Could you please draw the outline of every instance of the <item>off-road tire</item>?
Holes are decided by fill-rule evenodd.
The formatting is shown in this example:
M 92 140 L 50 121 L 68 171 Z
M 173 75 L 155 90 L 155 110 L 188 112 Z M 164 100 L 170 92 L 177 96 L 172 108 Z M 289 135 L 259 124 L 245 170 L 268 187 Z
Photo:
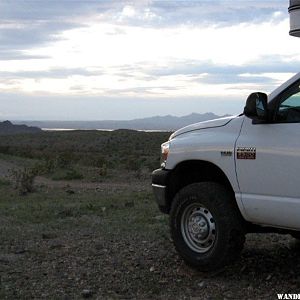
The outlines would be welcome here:
M 188 185 L 180 190 L 175 196 L 171 207 L 170 216 L 170 226 L 172 239 L 177 250 L 186 262 L 202 271 L 206 271 L 217 270 L 234 261 L 239 255 L 243 248 L 245 237 L 245 233 L 243 229 L 243 220 L 231 192 L 220 184 L 213 182 L 202 182 Z M 186 218 L 188 207 L 200 207 L 204 214 L 209 214 L 209 223 L 215 228 L 210 231 L 213 241 L 210 245 L 204 247 L 204 252 L 200 254 L 197 248 L 195 252 L 188 244 L 186 236 L 187 229 L 181 228 L 191 228 L 190 223 L 189 226 L 184 226 L 183 218 Z M 198 208 L 192 210 L 197 212 Z

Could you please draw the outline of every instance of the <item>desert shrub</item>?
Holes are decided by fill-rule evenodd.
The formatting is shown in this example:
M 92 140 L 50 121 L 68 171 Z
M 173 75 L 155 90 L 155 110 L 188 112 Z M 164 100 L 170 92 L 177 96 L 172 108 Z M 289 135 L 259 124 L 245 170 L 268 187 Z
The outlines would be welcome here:
M 6 186 L 10 185 L 10 181 L 4 178 L 0 178 L 0 186 Z
M 126 158 L 125 164 L 125 168 L 130 171 L 138 171 L 140 168 L 140 163 L 137 159 L 133 158 L 128 158 L 127 160 Z
M 17 152 L 13 154 L 15 154 L 22 157 L 30 158 L 34 158 L 34 152 L 32 148 L 28 146 L 23 146 L 25 147 L 18 147 L 15 151 Z
M 0 146 L 0 153 L 5 154 L 9 154 L 10 152 L 10 147 L 8 146 Z
M 143 167 L 141 168 L 135 172 L 135 176 L 139 179 L 143 180 L 148 179 L 150 180 L 151 176 L 151 172 L 147 167 Z
M 57 161 L 55 159 L 47 158 L 43 161 L 43 166 L 45 173 L 49 173 L 53 171 L 57 166 Z
M 57 164 L 55 159 L 45 159 L 44 160 L 36 163 L 32 168 L 36 174 L 37 175 L 44 175 L 50 173 L 55 169 Z
M 71 169 L 67 171 L 65 178 L 66 180 L 70 180 L 83 179 L 83 175 L 81 173 L 74 169 Z
M 107 176 L 107 167 L 105 163 L 100 167 L 98 167 L 98 174 L 102 177 L 103 177 Z
M 153 170 L 159 168 L 160 164 L 160 157 L 158 156 L 156 157 L 151 157 L 147 159 L 144 163 L 144 166 L 151 170 Z
M 34 182 L 36 175 L 37 177 L 37 172 L 35 168 L 24 168 L 20 169 L 14 169 L 10 171 L 10 176 L 12 179 L 14 184 L 14 188 L 18 190 L 20 195 L 25 195 L 34 191 Z
M 47 132 L 38 134 L 14 136 L 8 136 L 0 140 L 0 153 L 42 160 L 44 165 L 44 172 L 49 174 L 58 171 L 58 169 L 70 169 L 77 165 L 99 168 L 99 172 L 105 172 L 104 163 L 109 171 L 122 169 L 136 171 L 147 166 L 151 170 L 159 167 L 160 148 L 160 144 L 168 139 L 170 133 L 163 133 L 157 132 L 153 133 L 139 132 L 128 130 L 117 130 L 112 132 L 85 131 L 67 132 Z
M 70 166 L 74 159 L 74 155 L 73 153 L 69 151 L 65 151 L 57 155 L 56 159 L 57 163 L 57 166 L 61 168 L 65 168 Z
M 107 163 L 106 159 L 102 156 L 96 156 L 93 160 L 93 166 L 99 168 L 103 167 L 102 166 L 107 164 Z
M 96 156 L 93 161 L 93 166 L 97 168 L 97 173 L 102 177 L 107 176 L 107 160 L 102 156 Z
M 67 170 L 62 170 L 53 175 L 52 179 L 55 180 L 77 180 L 82 179 L 84 178 L 82 174 L 78 171 L 74 169 L 69 169 Z

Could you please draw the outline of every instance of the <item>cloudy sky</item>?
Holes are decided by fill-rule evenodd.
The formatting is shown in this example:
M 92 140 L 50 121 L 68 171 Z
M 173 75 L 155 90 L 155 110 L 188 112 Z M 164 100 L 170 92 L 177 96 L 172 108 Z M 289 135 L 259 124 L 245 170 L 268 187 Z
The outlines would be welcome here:
M 81 120 L 124 119 L 171 114 L 180 116 L 195 112 L 214 112 L 218 114 L 234 114 L 242 111 L 245 99 L 250 92 L 258 90 L 268 92 L 300 70 L 300 39 L 289 36 L 288 1 L 280 0 L 224 1 L 200 0 L 170 1 L 138 0 L 134 1 L 76 0 L 0 0 L 0 119 L 25 120 Z

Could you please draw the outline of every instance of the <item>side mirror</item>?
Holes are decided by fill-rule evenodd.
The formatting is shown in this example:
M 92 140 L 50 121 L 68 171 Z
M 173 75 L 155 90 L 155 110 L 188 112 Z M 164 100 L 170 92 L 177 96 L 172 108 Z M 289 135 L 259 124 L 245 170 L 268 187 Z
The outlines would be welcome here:
M 257 92 L 249 95 L 248 99 L 247 97 L 246 105 L 244 109 L 244 114 L 248 117 L 252 119 L 267 120 L 268 118 L 268 102 L 267 104 L 268 99 L 267 95 L 265 93 Z

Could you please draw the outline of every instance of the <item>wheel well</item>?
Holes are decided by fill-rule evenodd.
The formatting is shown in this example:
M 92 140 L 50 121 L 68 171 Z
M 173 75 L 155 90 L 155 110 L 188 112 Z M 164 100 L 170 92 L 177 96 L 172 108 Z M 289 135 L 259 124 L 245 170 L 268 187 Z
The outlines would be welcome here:
M 228 179 L 222 170 L 217 166 L 211 162 L 195 160 L 185 161 L 177 165 L 170 175 L 168 179 L 167 188 L 167 200 L 168 204 L 167 206 L 169 211 L 173 199 L 177 192 L 185 186 L 193 183 L 207 181 L 217 182 L 225 186 L 232 192 L 234 197 L 234 192 L 230 183 Z

